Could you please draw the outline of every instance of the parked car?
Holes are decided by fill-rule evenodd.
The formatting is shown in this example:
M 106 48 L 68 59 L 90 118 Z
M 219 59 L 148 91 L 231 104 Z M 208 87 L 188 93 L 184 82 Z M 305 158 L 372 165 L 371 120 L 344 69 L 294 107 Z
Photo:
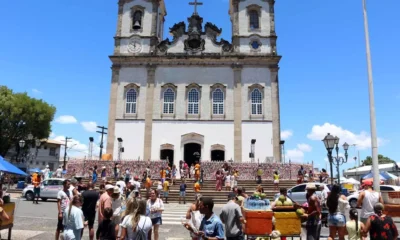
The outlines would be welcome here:
M 63 183 L 64 179 L 62 178 L 50 178 L 46 180 L 45 180 L 40 183 L 40 197 L 43 201 L 47 201 L 47 199 L 57 199 L 57 195 L 59 191 L 63 189 Z M 27 187 L 23 189 L 22 193 L 22 197 L 25 197 L 27 201 L 32 201 L 34 196 L 34 186 L 32 185 L 28 185 Z
M 358 198 L 360 193 L 365 190 L 362 190 L 355 192 L 347 197 L 349 204 L 351 208 L 355 208 L 357 205 Z M 396 191 L 400 191 L 400 187 L 399 186 L 391 185 L 381 185 L 380 187 L 380 191 L 383 192 Z
M 294 201 L 301 205 L 307 202 L 306 195 L 306 187 L 307 183 L 303 183 L 295 186 L 289 189 L 288 190 L 288 197 Z M 322 183 L 315 183 L 315 184 L 317 188 L 316 194 L 319 195 L 321 194 L 320 188 L 322 187 L 320 186 L 324 186 L 324 190 L 325 188 L 329 193 L 330 191 L 327 185 Z M 278 198 L 280 194 L 278 193 L 277 192 L 274 199 Z

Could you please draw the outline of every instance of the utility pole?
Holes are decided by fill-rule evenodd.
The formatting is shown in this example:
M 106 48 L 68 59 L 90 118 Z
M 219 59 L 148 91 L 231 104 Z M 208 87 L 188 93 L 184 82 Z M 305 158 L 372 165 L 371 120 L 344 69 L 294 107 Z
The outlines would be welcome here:
M 376 119 L 375 109 L 374 96 L 374 91 L 373 82 L 372 67 L 370 47 L 369 32 L 367 12 L 366 0 L 362 0 L 363 7 L 364 27 L 365 36 L 366 50 L 367 63 L 368 75 L 369 100 L 370 119 L 371 137 L 372 160 L 373 178 L 373 186 L 375 191 L 380 191 L 379 165 L 378 158 L 378 144 L 377 140 Z
M 107 132 L 104 131 L 109 129 L 103 126 L 98 126 L 96 127 L 102 130 L 100 131 L 98 131 L 96 132 L 101 134 L 100 150 L 99 159 L 100 161 L 102 158 L 103 141 L 103 136 L 108 133 L 105 133 Z
M 69 137 L 65 137 L 64 153 L 63 166 L 63 170 L 66 170 L 66 166 L 67 150 L 67 144 L 70 139 L 73 139 Z

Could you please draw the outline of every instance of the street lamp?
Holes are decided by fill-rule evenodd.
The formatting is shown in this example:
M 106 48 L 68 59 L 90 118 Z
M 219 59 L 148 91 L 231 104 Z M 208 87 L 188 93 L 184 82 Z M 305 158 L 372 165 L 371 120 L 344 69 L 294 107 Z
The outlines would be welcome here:
M 330 163 L 330 168 L 331 180 L 331 184 L 333 184 L 333 174 L 332 157 L 332 151 L 334 147 L 336 142 L 336 138 L 328 133 L 322 141 L 324 142 L 325 147 L 328 152 L 327 156 Z
M 20 148 L 24 148 L 25 144 L 25 141 L 24 140 L 20 140 L 19 142 L 19 146 Z

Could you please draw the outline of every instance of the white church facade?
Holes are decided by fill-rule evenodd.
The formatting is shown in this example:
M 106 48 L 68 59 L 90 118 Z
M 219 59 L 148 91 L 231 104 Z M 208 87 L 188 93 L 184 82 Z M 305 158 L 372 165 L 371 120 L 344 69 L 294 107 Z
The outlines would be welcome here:
M 232 160 L 236 162 L 250 162 L 251 140 L 255 139 L 255 158 L 263 162 L 268 159 L 279 162 L 281 158 L 278 65 L 281 57 L 277 54 L 274 18 L 274 0 L 230 0 L 230 13 L 232 25 L 232 42 L 217 38 L 223 30 L 208 22 L 204 23 L 196 10 L 197 0 L 194 13 L 186 20 L 176 24 L 169 29 L 173 39 L 163 39 L 164 21 L 166 10 L 164 0 L 119 0 L 118 21 L 114 53 L 110 58 L 112 62 L 112 74 L 107 147 L 107 151 L 116 159 L 123 147 L 122 159 L 166 159 L 177 165 L 181 159 L 191 163 L 196 160 Z

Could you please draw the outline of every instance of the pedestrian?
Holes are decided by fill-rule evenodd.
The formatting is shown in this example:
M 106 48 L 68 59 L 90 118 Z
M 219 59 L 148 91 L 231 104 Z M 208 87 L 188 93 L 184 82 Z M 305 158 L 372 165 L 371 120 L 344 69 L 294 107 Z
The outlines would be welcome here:
M 152 222 L 153 230 L 150 230 L 149 237 L 151 240 L 151 233 L 154 232 L 154 240 L 159 240 L 159 226 L 162 225 L 162 213 L 164 210 L 164 206 L 163 201 L 159 198 L 157 196 L 156 190 L 152 189 L 150 192 L 150 198 L 147 202 L 147 208 L 150 209 L 150 217 Z
M 108 207 L 104 209 L 104 217 L 102 221 L 100 222 L 99 220 L 98 230 L 97 228 L 96 235 L 96 239 L 99 240 L 111 240 L 117 239 L 117 234 L 115 230 L 116 227 L 113 221 L 112 220 L 113 212 L 112 208 L 108 208 Z
M 185 205 L 186 203 L 186 189 L 187 187 L 185 179 L 182 179 L 182 181 L 179 188 L 180 188 L 179 203 L 180 204 L 181 204 L 181 200 L 183 197 L 183 201 Z
M 112 200 L 112 204 L 113 214 L 112 220 L 115 226 L 115 232 L 118 233 L 119 233 L 119 225 L 121 222 L 121 218 L 122 208 L 125 201 L 125 200 L 123 196 L 120 191 L 120 188 L 117 186 L 115 186 L 113 190 L 113 194 L 111 196 Z
M 49 165 L 46 165 L 46 168 L 42 170 L 43 175 L 44 179 L 45 180 L 47 180 L 49 178 L 50 168 L 49 170 Z
M 198 236 L 195 234 L 200 228 L 201 223 L 204 216 L 200 213 L 200 207 L 199 209 L 201 195 L 200 194 L 196 194 L 194 203 L 190 206 L 186 214 L 186 218 L 187 222 L 186 222 L 194 231 L 189 233 L 192 239 L 193 240 L 198 240 Z
M 365 227 L 363 223 L 359 221 L 358 214 L 358 210 L 353 208 L 349 212 L 350 221 L 347 221 L 346 224 L 346 235 L 348 235 L 348 239 L 351 240 L 363 240 L 365 239 L 364 236 L 363 237 Z
M 146 216 L 146 210 L 147 204 L 145 200 L 139 200 L 137 210 L 125 216 L 121 224 L 121 235 L 120 239 L 136 239 L 143 240 L 148 239 L 150 230 L 152 229 L 152 219 Z
M 80 193 L 78 192 L 77 185 L 78 181 L 76 180 L 78 179 L 72 178 L 70 184 L 70 192 L 72 192 L 73 196 L 79 195 Z
M 227 240 L 244 240 L 244 235 L 243 228 L 242 224 L 245 224 L 246 222 L 242 214 L 242 212 L 240 206 L 236 203 L 237 199 L 236 195 L 230 192 L 229 196 L 229 200 L 227 204 L 223 206 L 220 216 L 220 218 L 222 222 L 225 226 L 225 232 Z
M 57 178 L 61 178 L 62 176 L 62 172 L 63 170 L 61 166 L 59 166 L 55 172 L 55 177 Z
M 146 194 L 146 198 L 149 198 L 150 194 L 150 192 L 152 185 L 151 177 L 152 176 L 148 175 L 145 181 Z
M 103 166 L 102 169 L 101 173 L 101 177 L 103 181 L 106 181 L 107 176 L 106 167 L 107 166 Z
M 317 189 L 315 184 L 314 183 L 310 183 L 306 185 L 306 197 L 308 205 L 307 212 L 303 216 L 306 220 L 306 232 L 307 230 L 306 239 L 309 240 L 318 240 L 320 235 L 321 227 L 320 219 L 321 211 L 319 200 L 315 193 Z
M 170 171 L 172 171 L 171 186 L 173 185 L 176 180 L 177 170 L 177 169 L 176 165 L 173 165 L 172 170 Z
M 34 187 L 33 204 L 35 203 L 35 197 L 36 199 L 36 204 L 38 204 L 38 201 L 40 197 L 40 191 L 41 175 L 40 177 L 39 171 L 35 171 L 37 172 L 33 174 L 32 178 L 32 182 Z
M 87 186 L 87 190 L 82 193 L 83 202 L 82 209 L 84 217 L 85 225 L 86 226 L 88 226 L 89 234 L 89 240 L 93 240 L 94 236 L 94 227 L 93 229 L 95 219 L 96 211 L 96 206 L 97 202 L 99 199 L 99 194 L 98 192 L 94 190 L 94 186 L 93 183 L 89 182 Z
M 366 224 L 364 231 L 364 235 L 365 234 L 369 232 L 370 240 L 391 239 L 398 239 L 398 231 L 396 225 L 395 225 L 393 220 L 390 216 L 386 216 L 383 212 L 385 206 L 381 203 L 379 202 L 374 205 L 374 214 L 370 216 L 369 217 Z
M 194 172 L 195 178 L 196 180 L 200 180 L 201 165 L 200 164 L 197 160 L 196 163 L 194 167 Z
M 59 240 L 60 232 L 64 231 L 63 220 L 63 215 L 65 214 L 65 210 L 69 205 L 72 198 L 72 194 L 69 190 L 70 186 L 70 181 L 68 180 L 64 180 L 63 183 L 63 189 L 58 192 L 57 197 L 58 218 L 57 228 L 56 230 L 55 239 Z
M 201 187 L 200 183 L 196 180 L 194 180 L 194 192 L 196 193 L 200 193 Z
M 93 169 L 92 176 L 92 180 L 93 184 L 96 184 L 98 175 L 97 172 L 97 166 L 95 165 Z
M 327 199 L 327 206 L 329 210 L 328 222 L 329 228 L 329 236 L 334 240 L 337 232 L 338 234 L 339 240 L 344 240 L 346 231 L 346 224 L 345 209 L 347 208 L 348 204 L 347 198 L 341 194 L 341 185 L 335 184 L 332 188 L 330 193 Z
M 168 204 L 168 197 L 170 188 L 169 181 L 165 180 L 163 184 L 163 196 L 165 200 L 165 203 Z
M 162 184 L 163 184 L 166 178 L 166 171 L 162 166 L 160 173 L 160 180 Z
M 119 179 L 116 183 L 116 187 L 117 185 L 120 189 L 120 194 L 123 194 L 126 187 L 126 185 L 123 177 L 119 177 Z
M 225 189 L 226 191 L 230 191 L 231 189 L 231 177 L 228 171 L 227 174 L 225 177 Z
M 190 179 L 193 175 L 194 178 L 195 173 L 195 169 L 193 164 L 190 165 L 189 173 L 189 177 Z
M 277 191 L 279 188 L 279 182 L 280 176 L 276 170 L 273 175 L 274 182 L 273 180 L 274 186 L 274 191 Z
M 115 163 L 114 167 L 113 171 L 114 169 L 113 173 L 114 171 L 114 179 L 117 180 L 118 180 L 119 176 L 119 170 L 118 165 L 119 167 L 118 163 Z
M 139 177 L 137 176 L 135 176 L 133 180 L 132 179 L 131 183 L 134 187 L 133 191 L 135 196 L 135 197 L 139 197 L 140 195 L 140 193 L 141 185 L 139 181 Z
M 212 239 L 221 240 L 225 239 L 224 227 L 221 221 L 218 216 L 213 213 L 214 201 L 210 198 L 202 197 L 200 200 L 199 207 L 200 213 L 204 215 L 198 232 L 189 225 L 190 224 L 185 224 L 185 227 L 190 231 L 197 235 L 199 239 Z
M 258 166 L 257 175 L 257 184 L 261 184 L 262 182 L 263 169 L 262 169 L 261 165 Z
M 384 203 L 382 197 L 378 192 L 374 191 L 372 187 L 372 183 L 368 182 L 364 184 L 363 185 L 365 191 L 361 192 L 358 198 L 357 205 L 358 208 L 362 207 L 361 212 L 361 220 L 365 225 L 367 222 L 368 218 L 372 215 L 374 215 L 374 205 L 379 202 L 383 204 Z
M 70 203 L 69 207 L 67 207 L 63 216 L 64 234 L 64 240 L 80 240 L 82 236 L 82 231 L 84 227 L 84 216 L 82 211 L 80 208 L 82 205 L 82 201 L 80 196 L 76 194 L 76 197 L 75 195 Z
M 125 171 L 125 184 L 127 184 L 129 182 L 131 178 L 129 169 L 127 168 Z
M 155 183 L 155 184 L 157 191 L 157 195 L 160 199 L 163 195 L 163 183 L 161 178 L 160 180 Z
M 215 177 L 216 177 L 216 191 L 221 191 L 222 189 L 222 187 L 223 175 L 222 175 L 220 170 L 217 170 Z
M 105 192 L 102 194 L 101 195 L 99 200 L 98 217 L 98 222 L 100 223 L 104 218 L 104 210 L 107 208 L 111 208 L 112 210 L 112 202 L 111 195 L 112 195 L 114 190 L 114 186 L 109 184 L 108 183 L 105 187 Z

